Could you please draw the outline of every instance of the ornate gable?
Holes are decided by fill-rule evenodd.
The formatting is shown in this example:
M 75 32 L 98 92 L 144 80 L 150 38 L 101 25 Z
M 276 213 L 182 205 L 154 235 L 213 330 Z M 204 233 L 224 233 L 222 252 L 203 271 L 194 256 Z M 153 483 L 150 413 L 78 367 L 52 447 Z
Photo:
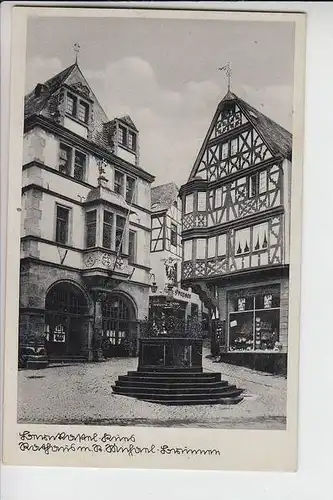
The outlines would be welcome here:
M 285 155 L 287 149 L 291 151 L 291 134 L 251 107 L 232 93 L 228 93 L 218 106 L 191 173 L 189 179 L 199 178 L 210 181 L 216 180 L 258 164 L 279 154 Z M 279 147 L 281 139 L 283 143 L 280 152 Z

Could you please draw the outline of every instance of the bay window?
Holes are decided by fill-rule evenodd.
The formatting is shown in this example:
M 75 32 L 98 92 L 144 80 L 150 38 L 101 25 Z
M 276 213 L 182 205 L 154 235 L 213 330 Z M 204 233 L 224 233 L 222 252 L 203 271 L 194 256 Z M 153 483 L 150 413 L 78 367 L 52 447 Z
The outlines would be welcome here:
M 96 239 L 97 217 L 97 210 L 92 210 L 88 212 L 86 212 L 86 248 L 96 247 Z
M 197 259 L 201 260 L 206 258 L 206 239 L 200 238 L 199 237 L 196 241 L 196 259 Z
M 190 194 L 186 196 L 185 201 L 185 214 L 188 214 L 193 212 L 193 194 Z
M 115 249 L 121 253 L 125 252 L 124 251 L 124 233 L 126 220 L 125 217 L 118 215 L 117 214 L 116 219 L 116 224 L 115 245 Z
M 198 211 L 206 211 L 207 207 L 207 196 L 206 192 L 198 192 L 197 195 L 197 207 Z
M 111 249 L 112 240 L 113 220 L 113 213 L 107 210 L 103 210 L 103 239 L 102 246 L 105 248 Z
M 186 261 L 191 261 L 192 259 L 192 250 L 193 240 L 185 240 L 183 246 L 184 251 L 183 254 L 184 255 L 183 260 Z
M 128 260 L 129 264 L 133 264 L 136 260 L 136 232 L 131 230 L 129 232 L 128 255 Z

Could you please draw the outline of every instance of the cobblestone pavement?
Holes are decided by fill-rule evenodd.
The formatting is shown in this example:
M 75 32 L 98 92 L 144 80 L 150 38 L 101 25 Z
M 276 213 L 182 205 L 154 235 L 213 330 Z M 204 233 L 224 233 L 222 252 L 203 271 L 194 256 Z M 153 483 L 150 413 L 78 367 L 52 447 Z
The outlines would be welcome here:
M 222 378 L 244 389 L 244 400 L 237 405 L 167 406 L 144 402 L 124 396 L 113 394 L 111 386 L 118 377 L 137 367 L 137 358 L 114 358 L 104 362 L 93 364 L 54 365 L 42 370 L 20 370 L 18 374 L 18 422 L 23 423 L 111 425 L 130 425 L 174 427 L 198 427 L 250 429 L 284 429 L 286 422 L 286 390 L 287 382 L 284 377 L 271 375 L 236 366 L 220 363 L 215 363 L 204 355 L 203 366 L 205 371 L 222 372 Z

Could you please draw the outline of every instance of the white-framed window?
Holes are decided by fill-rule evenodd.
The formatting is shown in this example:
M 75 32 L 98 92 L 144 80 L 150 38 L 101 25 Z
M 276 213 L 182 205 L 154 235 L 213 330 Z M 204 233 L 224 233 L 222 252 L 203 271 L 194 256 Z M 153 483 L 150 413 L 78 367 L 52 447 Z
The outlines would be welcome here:
M 238 148 L 238 138 L 235 138 L 230 141 L 230 155 L 232 156 L 236 154 L 237 154 Z
M 226 255 L 226 251 L 227 239 L 226 234 L 223 234 L 218 236 L 217 247 L 217 253 L 219 257 L 224 256 Z
M 208 238 L 208 248 L 207 253 L 208 251 L 207 258 L 212 258 L 216 257 L 216 237 L 210 237 L 212 238 Z
M 196 241 L 196 259 L 205 259 L 206 257 L 206 239 L 200 238 L 199 237 Z
M 193 194 L 190 194 L 186 196 L 185 201 L 185 214 L 188 214 L 193 212 Z
M 207 193 L 205 192 L 198 192 L 197 194 L 198 198 L 198 202 L 197 207 L 198 205 L 198 211 L 206 211 L 207 207 Z
M 184 246 L 184 261 L 190 261 L 192 260 L 192 256 L 193 240 L 185 240 L 184 243 L 183 248 Z

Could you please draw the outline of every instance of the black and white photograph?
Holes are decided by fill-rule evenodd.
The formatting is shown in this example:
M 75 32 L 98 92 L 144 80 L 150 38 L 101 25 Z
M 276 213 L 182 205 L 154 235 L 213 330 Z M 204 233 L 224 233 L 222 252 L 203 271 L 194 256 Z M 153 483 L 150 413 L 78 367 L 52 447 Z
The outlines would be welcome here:
M 287 431 L 290 375 L 293 366 L 291 409 L 297 396 L 298 335 L 299 193 L 293 184 L 301 185 L 302 122 L 297 129 L 295 95 L 302 104 L 302 69 L 295 72 L 296 27 L 302 15 L 239 16 L 147 15 L 143 12 L 92 16 L 86 15 L 28 15 L 26 25 L 24 87 L 21 109 L 21 135 L 15 138 L 15 150 L 20 150 L 21 164 L 16 166 L 16 191 L 20 196 L 13 206 L 20 233 L 10 264 L 18 268 L 17 330 L 8 332 L 15 346 L 17 424 L 26 430 L 37 424 L 53 431 L 59 426 L 79 426 L 83 429 L 116 426 L 118 430 L 149 428 L 153 434 L 161 428 L 186 430 Z

